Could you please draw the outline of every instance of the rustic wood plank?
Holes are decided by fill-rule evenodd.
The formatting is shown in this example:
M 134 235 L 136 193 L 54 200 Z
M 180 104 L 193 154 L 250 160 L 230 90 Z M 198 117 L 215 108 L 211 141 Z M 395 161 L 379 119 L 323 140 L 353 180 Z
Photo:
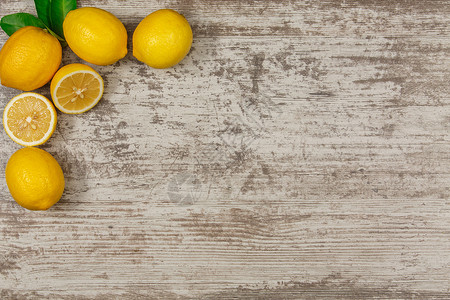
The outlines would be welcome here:
M 153 70 L 136 61 L 131 54 L 113 66 L 95 67 L 107 82 L 104 97 L 94 110 L 79 116 L 58 115 L 58 126 L 53 138 L 41 148 L 53 154 L 62 165 L 68 183 L 62 200 L 48 212 L 28 212 L 11 200 L 2 171 L 0 175 L 0 299 L 143 299 L 154 298 L 179 299 L 192 298 L 215 299 L 337 299 L 448 299 L 450 295 L 450 108 L 448 79 L 450 75 L 450 4 L 446 1 L 198 1 L 91 1 L 79 1 L 81 6 L 96 6 L 113 12 L 125 23 L 130 37 L 139 20 L 155 9 L 170 7 L 182 12 L 193 25 L 195 39 L 191 53 L 180 65 L 168 70 Z M 33 1 L 7 0 L 0 3 L 1 15 L 33 9 Z M 18 147 L 1 131 L 0 161 L 2 169 Z M 1 104 L 5 105 L 18 91 L 0 86 Z M 62 63 L 82 62 L 66 48 Z M 49 97 L 48 86 L 38 91 Z M 6 34 L 1 34 L 0 43 L 6 42 Z

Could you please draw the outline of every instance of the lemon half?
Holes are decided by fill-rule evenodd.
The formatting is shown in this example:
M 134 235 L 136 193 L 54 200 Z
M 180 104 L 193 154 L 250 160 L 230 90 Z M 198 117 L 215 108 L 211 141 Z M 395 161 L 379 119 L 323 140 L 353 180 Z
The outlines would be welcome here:
M 30 92 L 26 93 L 23 93 L 11 99 L 9 103 L 6 106 L 3 113 L 3 125 L 6 132 L 11 139 L 22 146 L 36 146 L 45 143 L 52 135 L 56 127 L 57 119 L 56 111 L 50 100 L 40 94 Z
M 92 67 L 82 64 L 71 64 L 65 66 L 58 71 L 52 80 L 50 88 L 53 101 L 56 107 L 61 111 L 68 114 L 79 114 L 91 109 L 97 104 L 102 97 L 104 90 L 104 83 L 102 78 Z

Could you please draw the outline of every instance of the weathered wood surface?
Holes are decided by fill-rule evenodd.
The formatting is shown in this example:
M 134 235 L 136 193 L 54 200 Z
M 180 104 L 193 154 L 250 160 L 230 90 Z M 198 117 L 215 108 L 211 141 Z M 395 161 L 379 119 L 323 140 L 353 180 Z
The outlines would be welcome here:
M 131 54 L 113 66 L 95 67 L 106 79 L 105 96 L 94 110 L 79 116 L 59 114 L 57 131 L 43 148 L 53 154 L 62 165 L 67 181 L 65 194 L 58 204 L 46 212 L 28 212 L 14 203 L 6 187 L 3 170 L 10 155 L 19 148 L 2 130 L 0 137 L 0 299 L 183 299 L 188 298 L 221 299 L 249 298 L 270 299 L 368 298 L 385 299 L 450 299 L 450 96 L 450 1 L 369 1 L 165 1 L 79 0 L 80 6 L 95 6 L 109 10 L 123 20 L 130 37 L 139 20 L 156 9 L 168 7 L 182 12 L 192 24 L 195 38 L 192 51 L 180 65 L 168 70 L 154 70 L 136 61 Z M 0 16 L 19 11 L 33 12 L 32 0 L 1 0 Z M 2 107 L 19 91 L 0 87 Z M 68 49 L 64 50 L 63 64 L 81 61 Z M 48 96 L 48 86 L 38 91 Z M 5 43 L 6 35 L 0 34 L 0 43 Z

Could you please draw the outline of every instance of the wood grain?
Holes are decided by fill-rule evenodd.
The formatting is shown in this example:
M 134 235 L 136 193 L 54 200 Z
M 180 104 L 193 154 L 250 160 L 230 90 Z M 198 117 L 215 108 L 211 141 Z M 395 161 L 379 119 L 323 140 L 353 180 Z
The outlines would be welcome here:
M 67 183 L 62 200 L 46 213 L 22 210 L 10 197 L 2 170 L 0 181 L 0 299 L 278 299 L 450 299 L 450 87 L 450 3 L 446 1 L 312 1 L 150 1 L 79 1 L 80 6 L 96 6 L 114 13 L 124 22 L 130 37 L 139 20 L 158 8 L 174 8 L 186 16 L 194 30 L 194 47 L 182 63 L 168 70 L 154 70 L 133 59 L 131 44 L 126 58 L 112 66 L 94 67 L 106 79 L 105 96 L 94 109 L 77 117 L 59 113 L 56 134 L 42 148 L 53 154 L 63 167 Z M 8 0 L 0 2 L 1 16 L 20 11 L 33 12 L 33 1 Z M 3 170 L 13 152 L 20 148 L 1 131 L 0 163 Z M 2 107 L 19 91 L 1 86 L 0 91 Z M 63 63 L 82 62 L 68 49 L 64 50 Z M 37 91 L 49 97 L 48 85 Z M 1 45 L 8 39 L 3 33 L 0 38 Z

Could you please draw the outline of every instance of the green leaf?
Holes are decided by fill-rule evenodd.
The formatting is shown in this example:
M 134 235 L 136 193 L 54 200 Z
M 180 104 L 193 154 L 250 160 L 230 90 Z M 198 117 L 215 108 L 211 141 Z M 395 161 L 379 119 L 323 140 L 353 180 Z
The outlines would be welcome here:
M 18 13 L 5 16 L 0 20 L 0 25 L 3 30 L 10 36 L 19 29 L 23 27 L 29 26 L 33 26 L 45 29 L 45 24 L 41 20 L 34 16 L 30 14 L 26 13 Z
M 77 8 L 77 4 L 76 0 L 52 0 L 50 6 L 50 10 L 51 28 L 55 33 L 64 38 L 63 25 L 64 20 L 68 12 Z
M 50 27 L 51 25 L 50 14 L 50 9 L 51 1 L 53 0 L 34 0 L 35 4 L 36 11 L 38 16 L 44 23 L 47 27 Z

